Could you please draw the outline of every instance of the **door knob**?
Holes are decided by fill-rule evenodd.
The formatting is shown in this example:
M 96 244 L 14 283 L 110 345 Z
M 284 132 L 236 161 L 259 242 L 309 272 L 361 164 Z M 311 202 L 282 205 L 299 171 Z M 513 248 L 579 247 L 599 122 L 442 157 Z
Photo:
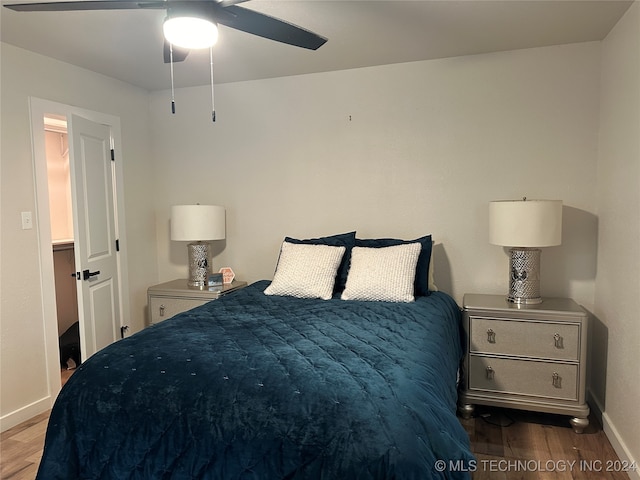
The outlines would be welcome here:
M 100 271 L 97 271 L 91 272 L 87 269 L 88 270 L 83 270 L 82 274 L 83 276 L 83 280 L 89 280 L 91 276 L 92 277 L 100 274 Z

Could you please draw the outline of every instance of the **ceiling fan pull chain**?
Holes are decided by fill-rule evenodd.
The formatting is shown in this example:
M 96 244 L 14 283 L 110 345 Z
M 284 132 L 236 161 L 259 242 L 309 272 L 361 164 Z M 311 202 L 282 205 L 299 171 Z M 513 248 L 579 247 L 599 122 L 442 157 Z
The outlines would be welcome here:
M 211 92 L 212 114 L 212 120 L 215 124 L 216 118 L 215 106 L 214 97 L 214 87 L 213 64 L 213 46 L 209 47 L 210 51 L 210 66 L 211 88 Z
M 170 61 L 170 65 L 171 87 L 171 106 L 172 114 L 175 114 L 175 102 L 174 81 L 173 58 L 173 44 L 169 43 Z

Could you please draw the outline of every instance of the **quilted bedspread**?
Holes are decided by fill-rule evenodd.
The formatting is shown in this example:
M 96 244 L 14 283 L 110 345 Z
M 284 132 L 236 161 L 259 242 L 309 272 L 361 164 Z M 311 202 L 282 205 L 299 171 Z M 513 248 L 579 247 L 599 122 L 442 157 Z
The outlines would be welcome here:
M 460 466 L 472 460 L 468 437 L 456 417 L 456 375 L 462 353 L 460 337 L 460 312 L 453 299 L 439 291 L 410 303 L 363 302 L 334 299 L 325 301 L 263 295 L 268 282 L 262 281 L 148 328 L 113 344 L 92 356 L 74 373 L 61 392 L 52 411 L 37 479 L 222 479 L 323 479 L 327 480 L 465 478 L 470 474 L 437 465 L 437 460 Z

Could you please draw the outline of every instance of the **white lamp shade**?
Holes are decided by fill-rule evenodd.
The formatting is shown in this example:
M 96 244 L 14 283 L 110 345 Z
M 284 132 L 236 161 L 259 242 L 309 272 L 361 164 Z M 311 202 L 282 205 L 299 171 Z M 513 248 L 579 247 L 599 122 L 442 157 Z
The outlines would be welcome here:
M 562 230 L 562 200 L 508 200 L 506 201 L 491 201 L 489 207 L 489 243 L 496 245 L 515 247 L 547 247 L 561 244 Z
M 179 16 L 168 16 L 163 23 L 163 32 L 167 41 L 177 46 L 190 49 L 198 49 L 211 47 L 217 42 L 218 36 L 218 30 L 217 25 L 209 20 L 195 16 Z
M 225 210 L 223 206 L 205 205 L 178 205 L 171 207 L 171 239 L 175 241 L 198 241 L 221 240 L 225 238 Z

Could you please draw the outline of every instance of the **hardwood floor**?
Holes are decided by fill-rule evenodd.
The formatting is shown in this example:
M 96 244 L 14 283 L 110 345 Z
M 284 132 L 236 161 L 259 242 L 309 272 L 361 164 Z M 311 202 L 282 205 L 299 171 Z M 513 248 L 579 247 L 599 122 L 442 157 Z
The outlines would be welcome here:
M 590 424 L 582 434 L 575 434 L 568 424 L 568 417 L 555 415 L 485 407 L 478 407 L 475 418 L 460 421 L 470 435 L 473 452 L 477 459 L 477 467 L 473 475 L 473 480 L 527 480 L 542 479 L 565 480 L 629 480 L 630 476 L 624 471 L 614 450 L 598 422 L 592 415 L 590 419 Z
M 7 480 L 34 480 L 42 454 L 45 433 L 49 415 L 48 411 L 4 432 L 0 437 L 0 479 Z
M 46 411 L 8 430 L 0 435 L 0 480 L 34 480 L 38 467 L 43 451 L 44 440 L 50 412 Z M 63 387 L 75 370 L 61 369 L 61 383 Z
M 582 435 L 576 435 L 568 425 L 567 417 L 510 410 L 486 408 L 478 411 L 475 418 L 461 421 L 471 438 L 472 448 L 477 460 L 477 467 L 473 475 L 473 480 L 527 480 L 531 479 L 554 480 L 629 480 L 629 476 L 616 467 L 618 458 L 595 418 Z M 49 413 L 48 411 L 3 433 L 0 439 L 0 478 L 4 480 L 34 480 L 40 460 Z

